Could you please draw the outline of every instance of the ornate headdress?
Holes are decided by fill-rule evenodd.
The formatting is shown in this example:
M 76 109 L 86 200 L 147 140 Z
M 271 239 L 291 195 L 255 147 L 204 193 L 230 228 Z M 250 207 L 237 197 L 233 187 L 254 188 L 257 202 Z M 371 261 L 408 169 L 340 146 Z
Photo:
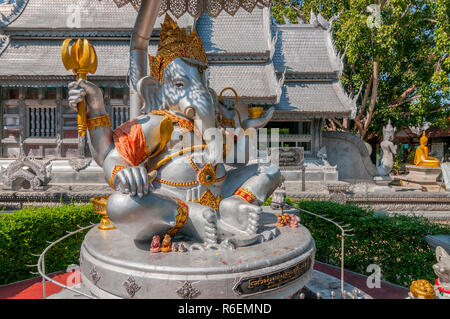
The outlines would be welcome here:
M 424 129 L 423 134 L 419 140 L 421 145 L 426 145 L 428 141 L 428 139 L 426 135 L 426 131 Z
M 390 135 L 393 139 L 394 138 L 395 132 L 395 128 L 392 126 L 391 121 L 389 118 L 388 124 L 384 127 L 383 128 L 383 135 L 384 139 L 387 139 Z
M 164 22 L 162 25 L 160 36 L 160 40 L 156 57 L 149 55 L 151 76 L 157 78 L 161 83 L 165 67 L 172 62 L 175 58 L 182 57 L 195 60 L 197 66 L 203 69 L 207 68 L 208 63 L 205 51 L 203 48 L 201 40 L 194 29 L 188 36 L 185 29 L 180 29 L 176 22 L 167 14 L 166 14 Z

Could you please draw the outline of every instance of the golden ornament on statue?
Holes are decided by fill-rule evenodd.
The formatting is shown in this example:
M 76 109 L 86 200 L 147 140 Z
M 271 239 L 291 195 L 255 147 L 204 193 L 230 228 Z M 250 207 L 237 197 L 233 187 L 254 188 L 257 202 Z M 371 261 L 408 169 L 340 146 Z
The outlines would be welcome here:
M 233 107 L 230 107 L 230 110 L 234 110 L 237 114 L 240 126 L 241 128 L 242 126 L 242 122 L 240 113 L 237 108 L 238 103 L 239 101 L 239 97 L 235 89 L 234 89 L 230 87 L 225 87 L 227 88 L 222 89 L 218 97 L 220 103 L 224 104 L 224 102 L 223 93 L 228 90 L 232 91 L 235 96 L 235 103 Z M 220 120 L 220 124 L 224 127 L 231 127 L 236 128 L 234 118 L 226 118 L 222 117 Z
M 429 299 L 434 299 L 435 297 L 435 292 L 432 285 L 426 280 L 422 279 L 418 279 L 420 280 L 413 281 L 410 287 L 410 291 L 412 295 L 416 298 Z
M 263 113 L 263 107 L 259 107 L 253 106 L 248 108 L 248 113 L 250 118 L 253 119 L 261 118 L 261 117 Z
M 96 212 L 102 215 L 102 218 L 98 227 L 99 229 L 104 230 L 111 230 L 116 228 L 110 221 L 107 215 L 106 205 L 107 205 L 108 196 L 99 196 L 89 199 L 92 203 Z
M 150 74 L 161 82 L 165 67 L 171 63 L 175 58 L 184 58 L 188 60 L 195 60 L 196 64 L 199 69 L 206 69 L 208 66 L 208 62 L 205 50 L 203 48 L 202 42 L 195 29 L 188 35 L 185 28 L 180 28 L 174 20 L 167 14 L 166 15 L 163 23 L 161 26 L 160 39 L 156 56 L 149 55 Z
M 72 45 L 69 52 L 69 46 L 73 39 L 67 39 L 63 41 L 62 52 L 62 60 L 66 70 L 72 70 L 76 76 L 76 80 L 82 79 L 87 80 L 87 74 L 94 74 L 97 69 L 98 61 L 96 53 L 94 48 L 88 41 L 87 39 L 78 39 Z M 84 137 L 87 129 L 86 118 L 86 110 L 84 100 L 77 105 L 78 113 L 78 132 L 79 136 Z

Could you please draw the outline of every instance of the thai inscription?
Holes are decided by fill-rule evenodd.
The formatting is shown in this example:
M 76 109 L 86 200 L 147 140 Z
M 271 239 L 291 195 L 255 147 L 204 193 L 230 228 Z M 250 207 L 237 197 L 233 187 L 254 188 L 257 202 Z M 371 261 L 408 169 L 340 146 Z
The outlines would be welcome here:
M 234 288 L 235 293 L 241 296 L 250 295 L 264 292 L 279 288 L 299 278 L 303 275 L 310 269 L 312 262 L 310 257 L 295 265 L 285 269 L 272 273 L 262 276 L 247 278 L 240 280 L 238 284 Z
M 278 163 L 281 170 L 282 169 L 286 169 L 299 170 L 303 169 L 304 163 L 304 151 L 303 147 L 284 147 L 282 148 L 269 148 L 270 155 L 272 163 Z M 275 157 L 278 155 L 278 161 Z

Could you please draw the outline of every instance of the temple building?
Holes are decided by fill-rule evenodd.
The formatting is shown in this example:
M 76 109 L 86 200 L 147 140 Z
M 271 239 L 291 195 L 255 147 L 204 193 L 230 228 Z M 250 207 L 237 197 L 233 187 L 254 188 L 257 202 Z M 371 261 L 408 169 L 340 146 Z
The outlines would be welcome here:
M 64 69 L 61 59 L 61 46 L 64 39 L 86 37 L 95 48 L 98 56 L 98 68 L 96 73 L 87 77 L 102 88 L 107 109 L 114 127 L 129 119 L 129 101 L 127 79 L 129 64 L 129 41 L 137 13 L 133 7 L 129 5 L 119 9 L 113 1 L 86 1 L 82 0 L 66 1 L 17 0 L 0 2 L 0 165 L 5 165 L 22 154 L 64 161 L 68 159 L 90 157 L 86 145 L 77 136 L 76 113 L 69 108 L 67 100 L 67 84 L 74 80 L 74 75 Z M 215 19 L 206 14 L 196 20 L 187 14 L 177 20 L 180 27 L 185 27 L 190 31 L 195 28 L 202 40 L 209 62 L 206 76 L 210 86 L 218 93 L 226 87 L 233 87 L 239 95 L 238 110 L 246 117 L 248 106 L 276 107 L 276 112 L 268 127 L 281 129 L 280 139 L 284 146 L 304 147 L 305 159 L 320 166 L 320 159 L 317 154 L 324 144 L 322 129 L 326 118 L 352 118 L 356 109 L 356 99 L 346 94 L 339 80 L 343 67 L 343 57 L 335 48 L 332 36 L 332 22 L 325 21 L 321 16 L 313 16 L 309 24 L 297 24 L 277 25 L 273 22 L 268 8 L 256 7 L 252 14 L 240 9 L 233 18 L 224 12 Z M 163 16 L 157 19 L 150 43 L 149 52 L 152 56 L 156 53 Z M 228 104 L 235 100 L 232 93 L 227 91 L 224 96 Z

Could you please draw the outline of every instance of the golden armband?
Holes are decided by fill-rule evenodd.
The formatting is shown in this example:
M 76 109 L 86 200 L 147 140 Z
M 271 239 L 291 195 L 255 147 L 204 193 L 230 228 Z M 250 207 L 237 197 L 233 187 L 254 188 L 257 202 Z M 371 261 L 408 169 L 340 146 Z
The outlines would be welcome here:
M 254 200 L 255 202 L 256 197 L 255 195 L 246 189 L 242 187 L 238 189 L 237 189 L 234 194 L 235 195 L 240 197 L 249 203 L 252 203 Z
M 121 170 L 128 167 L 121 165 L 115 165 L 113 170 L 112 173 L 111 178 L 109 180 L 110 185 L 114 190 L 114 185 L 113 183 L 115 175 Z
M 88 130 L 95 129 L 97 129 L 101 127 L 111 127 L 111 123 L 110 120 L 109 115 L 106 114 L 92 118 L 87 119 L 86 124 Z

